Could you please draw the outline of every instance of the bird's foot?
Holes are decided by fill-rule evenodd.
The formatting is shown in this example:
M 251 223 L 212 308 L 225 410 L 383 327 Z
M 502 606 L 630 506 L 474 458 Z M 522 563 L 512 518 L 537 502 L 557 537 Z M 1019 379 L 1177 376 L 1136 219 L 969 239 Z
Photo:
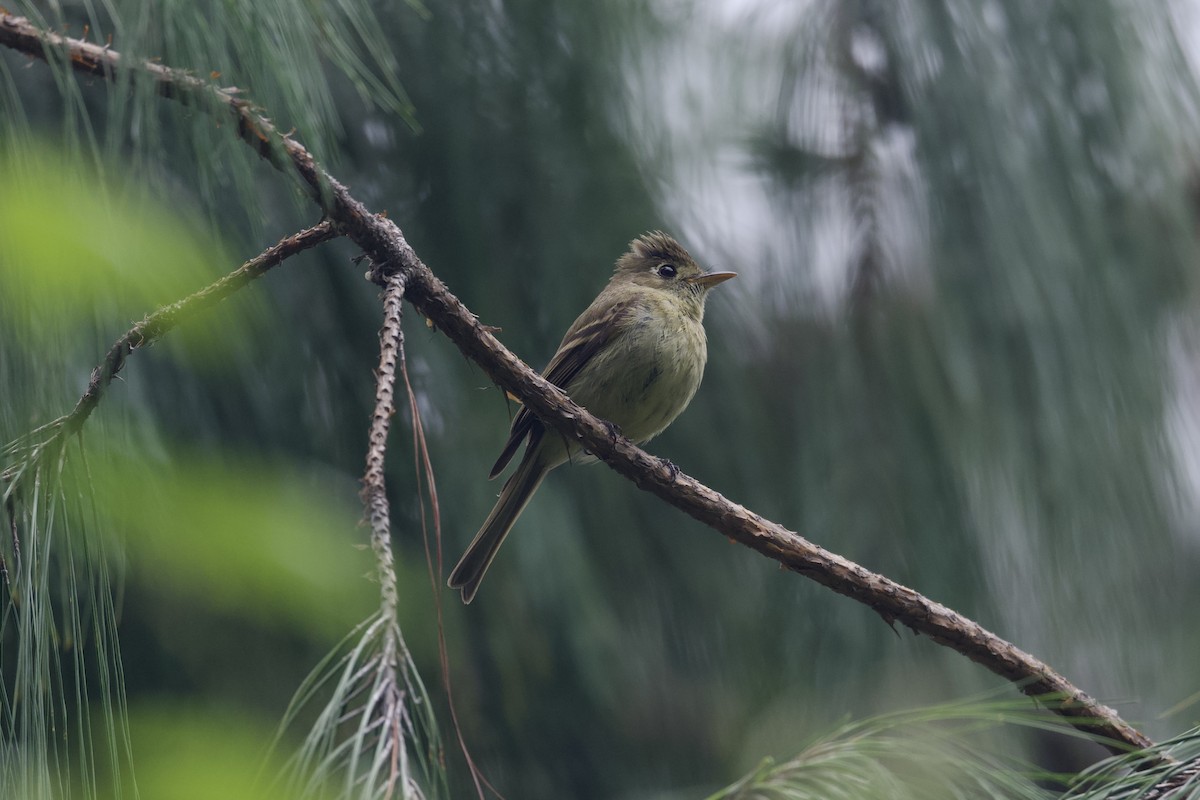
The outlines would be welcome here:
M 658 458 L 660 465 L 668 471 L 671 480 L 673 481 L 677 479 L 681 473 L 681 471 L 678 466 L 668 459 L 663 457 Z

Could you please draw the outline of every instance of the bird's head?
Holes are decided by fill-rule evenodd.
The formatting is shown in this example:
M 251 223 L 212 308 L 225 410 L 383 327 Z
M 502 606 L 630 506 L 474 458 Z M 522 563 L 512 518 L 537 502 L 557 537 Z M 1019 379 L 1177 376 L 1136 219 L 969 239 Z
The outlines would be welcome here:
M 638 237 L 630 243 L 629 251 L 618 260 L 615 269 L 614 280 L 648 287 L 677 292 L 688 297 L 693 297 L 702 304 L 704 295 L 714 286 L 736 276 L 735 272 L 705 272 L 674 238 L 660 231 L 654 231 Z

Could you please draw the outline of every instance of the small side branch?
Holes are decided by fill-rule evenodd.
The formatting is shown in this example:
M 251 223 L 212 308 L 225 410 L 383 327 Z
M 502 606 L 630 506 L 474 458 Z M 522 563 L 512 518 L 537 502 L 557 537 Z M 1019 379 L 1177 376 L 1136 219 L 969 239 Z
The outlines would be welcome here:
M 397 365 L 403 350 L 402 308 L 405 286 L 403 275 L 393 274 L 387 278 L 385 285 L 383 323 L 380 333 L 380 361 L 376 373 L 376 402 L 368 436 L 367 462 L 361 494 L 371 531 L 371 546 L 377 562 L 377 576 L 380 586 L 380 615 L 383 625 L 377 684 L 371 696 L 380 698 L 375 710 L 380 719 L 379 746 L 385 758 L 374 760 L 385 771 L 386 797 L 391 797 L 398 783 L 406 782 L 408 771 L 405 735 L 409 728 L 405 718 L 405 695 L 398 678 L 404 667 L 402 648 L 397 620 L 397 587 L 391 539 L 390 509 L 386 491 L 385 462 L 390 422 L 395 413 L 394 395 Z
M 432 715 L 432 705 L 404 643 L 397 618 L 398 600 L 385 472 L 388 437 L 396 407 L 394 397 L 398 367 L 402 372 L 403 356 L 402 304 L 406 280 L 398 274 L 380 280 L 384 289 L 379 364 L 375 372 L 376 400 L 369 432 L 365 471 L 360 492 L 380 589 L 380 607 L 363 626 L 361 635 L 338 666 L 332 692 L 286 775 L 296 797 L 328 796 L 328 789 L 341 796 L 425 798 L 424 788 L 444 781 L 444 762 Z M 318 669 L 298 696 L 309 699 L 331 676 Z M 289 709 L 289 722 L 294 720 L 303 700 Z M 344 781 L 340 790 L 334 787 L 338 776 Z
M 93 369 L 88 385 L 72 411 L 34 430 L 0 450 L 0 454 L 13 462 L 0 472 L 0 492 L 9 515 L 13 556 L 19 561 L 20 541 L 13 505 L 16 490 L 27 470 L 39 463 L 42 457 L 81 429 L 102 398 L 108 387 L 124 367 L 127 356 L 136 349 L 155 341 L 188 317 L 214 306 L 288 258 L 340 235 L 338 229 L 327 219 L 318 224 L 283 239 L 219 280 L 183 299 L 157 310 L 135 325 L 113 344 L 100 364 Z M 0 554 L 0 571 L 7 582 L 8 566 Z
M 98 404 L 107 388 L 124 366 L 127 356 L 135 350 L 160 338 L 186 318 L 212 307 L 288 258 L 338 236 L 338 230 L 327 220 L 283 239 L 219 280 L 185 298 L 152 313 L 128 331 L 113 344 L 103 360 L 93 371 L 87 388 L 71 412 L 33 432 L 49 434 L 42 443 L 71 434 L 79 430 Z
M 392 275 L 387 280 L 384 296 L 383 326 L 380 332 L 380 361 L 376 374 L 376 402 L 369 432 L 367 460 L 361 495 L 370 527 L 372 548 L 376 556 L 381 587 L 381 602 L 386 616 L 393 617 L 396 609 L 396 581 L 390 539 L 390 512 L 385 483 L 385 458 L 391 419 L 395 415 L 394 393 L 397 363 L 403 347 L 402 307 L 405 285 L 402 275 Z

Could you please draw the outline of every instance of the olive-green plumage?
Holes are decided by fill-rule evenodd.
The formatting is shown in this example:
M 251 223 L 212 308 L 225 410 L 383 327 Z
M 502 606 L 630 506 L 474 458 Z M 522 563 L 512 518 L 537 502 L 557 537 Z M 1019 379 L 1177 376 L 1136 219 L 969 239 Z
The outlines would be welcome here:
M 685 409 L 700 384 L 707 357 L 706 338 L 702 324 L 706 294 L 711 287 L 736 275 L 729 272 L 705 273 L 675 240 L 663 232 L 652 232 L 633 240 L 627 253 L 619 259 L 609 283 L 569 329 L 542 375 L 595 415 L 614 423 L 627 438 L 642 444 L 660 433 Z M 505 536 L 547 473 L 569 459 L 576 463 L 596 460 L 545 427 L 524 407 L 515 416 L 507 442 L 491 472 L 493 478 L 505 468 L 522 443 L 528 441 L 521 463 L 501 489 L 500 498 L 451 574 L 448 585 L 461 589 L 464 602 L 470 602 Z

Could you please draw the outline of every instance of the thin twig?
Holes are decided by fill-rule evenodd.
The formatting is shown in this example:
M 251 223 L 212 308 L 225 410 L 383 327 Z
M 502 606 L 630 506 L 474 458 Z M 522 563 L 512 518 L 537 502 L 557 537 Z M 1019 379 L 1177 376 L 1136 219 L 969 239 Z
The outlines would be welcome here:
M 298 174 L 327 215 L 376 262 L 405 277 L 407 299 L 500 387 L 520 398 L 539 419 L 590 451 L 633 482 L 728 537 L 821 584 L 871 607 L 880 614 L 955 650 L 1019 686 L 1029 696 L 1058 698 L 1050 708 L 1109 741 L 1108 749 L 1117 753 L 1150 747 L 1153 743 L 1109 708 L 1097 702 L 1050 667 L 968 619 L 910 589 L 817 546 L 791 531 L 727 499 L 667 463 L 640 450 L 538 375 L 503 346 L 419 259 L 395 223 L 372 213 L 320 167 L 302 145 L 277 131 L 263 114 L 236 96 L 184 73 L 150 63 L 123 64 L 115 51 L 43 31 L 16 17 L 0 14 L 0 45 L 45 58 L 49 49 L 63 54 L 76 69 L 108 78 L 121 69 L 150 77 L 164 96 L 196 102 L 212 113 L 233 114 L 239 135 L 275 166 Z
M 368 438 L 368 449 L 366 467 L 361 494 L 371 531 L 371 543 L 377 559 L 377 571 L 381 586 L 381 602 L 387 618 L 393 618 L 397 603 L 396 582 L 390 540 L 390 512 L 384 475 L 387 441 L 391 419 L 395 413 L 394 394 L 397 361 L 402 339 L 401 320 L 405 283 L 402 275 L 394 273 L 388 281 L 384 297 L 383 325 L 380 334 L 380 361 L 376 373 L 376 401 Z
M 183 299 L 157 310 L 135 325 L 114 343 L 100 364 L 92 371 L 88 386 L 71 412 L 32 432 L 48 434 L 41 444 L 45 444 L 56 438 L 69 435 L 79 430 L 98 404 L 105 391 L 123 367 L 127 356 L 138 348 L 152 343 L 190 316 L 212 307 L 288 258 L 338 236 L 338 231 L 328 220 L 324 221 L 281 240 L 221 279 Z
M 100 364 L 93 369 L 87 387 L 71 412 L 35 429 L 4 448 L 4 455 L 12 456 L 13 463 L 0 474 L 0 479 L 4 484 L 4 500 L 10 516 L 14 558 L 19 565 L 20 543 L 13 503 L 16 489 L 29 466 L 38 463 L 43 456 L 80 429 L 99 403 L 106 390 L 124 366 L 127 356 L 138 348 L 152 343 L 188 317 L 212 307 L 290 257 L 340 235 L 337 229 L 326 219 L 316 225 L 285 238 L 215 282 L 185 298 L 154 312 L 135 325 L 113 344 Z M 0 556 L 0 567 L 7 567 Z M 4 19 L 0 14 L 0 30 Z
M 391 520 L 388 502 L 388 488 L 384 480 L 384 464 L 388 450 L 388 432 L 391 427 L 391 417 L 396 414 L 395 396 L 397 355 L 402 347 L 401 314 L 403 310 L 404 277 L 397 274 L 390 277 L 384 296 L 383 329 L 379 331 L 379 367 L 376 372 L 376 403 L 371 421 L 371 431 L 367 435 L 367 468 L 362 480 L 362 502 L 366 507 L 367 522 L 371 524 L 371 547 L 376 555 L 380 599 L 384 613 L 384 619 L 394 619 L 396 610 L 396 573 L 391 554 Z
M 391 541 L 390 511 L 385 478 L 385 459 L 391 419 L 395 415 L 394 394 L 397 360 L 403 348 L 402 311 L 405 283 L 403 273 L 392 273 L 385 283 L 383 323 L 380 333 L 380 361 L 376 373 L 376 401 L 368 438 L 368 453 L 361 494 L 371 531 L 371 546 L 376 558 L 381 601 L 380 614 L 385 623 L 381 654 L 386 675 L 380 688 L 386 696 L 382 705 L 386 720 L 381 735 L 393 734 L 385 745 L 391 758 L 385 796 L 392 796 L 397 780 L 404 780 L 406 770 L 401 770 L 400 761 L 404 755 L 403 723 L 404 707 L 397 680 L 401 646 L 395 625 L 398 604 L 396 576 Z

